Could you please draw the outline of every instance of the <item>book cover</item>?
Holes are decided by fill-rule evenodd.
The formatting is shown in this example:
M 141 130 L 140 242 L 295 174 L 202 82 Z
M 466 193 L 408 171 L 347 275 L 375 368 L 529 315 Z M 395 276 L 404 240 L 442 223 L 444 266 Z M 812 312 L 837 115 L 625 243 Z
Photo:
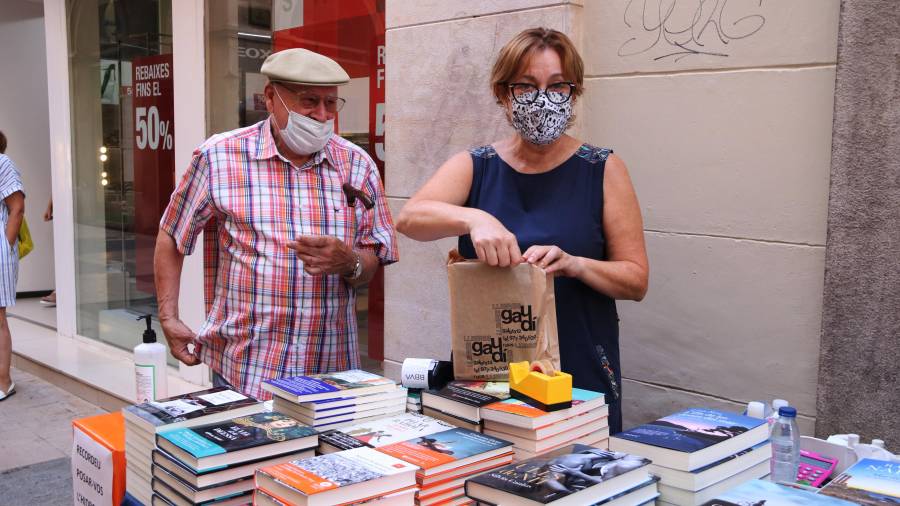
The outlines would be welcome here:
M 506 447 L 511 449 L 512 443 L 501 439 L 462 428 L 455 428 L 448 430 L 414 438 L 410 440 L 380 447 L 380 451 L 416 465 L 425 470 Z
M 347 434 L 337 429 L 332 429 L 319 434 L 319 440 L 320 444 L 326 444 L 334 447 L 341 451 L 357 448 L 368 447 L 372 446 Z
M 315 430 L 288 416 L 275 412 L 265 412 L 232 419 L 224 422 L 209 424 L 188 428 L 178 428 L 161 432 L 156 437 L 165 439 L 194 456 L 200 458 L 266 445 L 278 442 L 302 438 L 318 434 Z
M 260 469 L 258 473 L 269 476 L 284 485 L 307 495 L 311 495 L 381 478 L 416 470 L 415 466 L 403 461 L 369 448 L 358 448 L 345 451 L 290 462 Z
M 139 419 L 155 427 L 159 427 L 245 407 L 260 404 L 257 400 L 226 387 L 216 387 L 211 389 L 185 394 L 156 401 L 144 403 L 123 408 L 124 415 L 133 420 Z
M 515 398 L 509 398 L 502 401 L 490 404 L 483 407 L 487 411 L 496 411 L 509 413 L 528 418 L 539 418 L 551 414 Z M 576 407 L 581 404 L 603 398 L 605 394 L 577 388 L 572 388 L 572 408 L 563 411 L 568 411 Z M 558 415 L 559 411 L 551 413 Z
M 843 472 L 822 489 L 819 493 L 865 505 L 900 505 L 900 463 L 871 459 L 862 459 Z
M 586 445 L 578 444 L 562 448 L 548 454 L 505 466 L 467 480 L 489 488 L 499 490 L 540 503 L 546 504 L 580 491 L 602 484 L 631 471 L 644 467 L 650 463 L 649 459 L 625 453 L 610 451 Z
M 373 420 L 341 428 L 340 432 L 359 441 L 364 444 L 374 447 L 380 447 L 409 440 L 421 436 L 433 434 L 455 428 L 455 426 L 447 422 L 422 415 L 411 413 L 406 413 L 396 416 Z
M 692 408 L 617 434 L 613 437 L 687 453 L 692 453 L 733 438 L 766 423 L 764 420 L 706 408 Z
M 407 389 L 400 387 L 390 391 L 374 393 L 364 395 L 344 397 L 338 397 L 295 403 L 300 408 L 317 413 L 344 408 L 349 408 L 358 407 L 363 408 L 368 405 L 387 401 L 403 399 L 407 399 Z
M 509 398 L 509 382 L 469 381 L 453 381 L 438 391 L 432 391 L 435 395 L 471 406 L 480 407 Z
M 263 382 L 263 388 L 269 385 L 280 390 L 299 397 L 340 392 L 351 394 L 353 390 L 379 386 L 394 385 L 394 381 L 375 374 L 360 370 L 349 370 L 339 372 L 306 376 L 297 376 L 270 380 Z
M 811 505 L 834 506 L 851 506 L 853 503 L 795 488 L 757 479 L 746 482 L 721 494 L 715 499 L 706 502 L 702 506 L 794 506 Z

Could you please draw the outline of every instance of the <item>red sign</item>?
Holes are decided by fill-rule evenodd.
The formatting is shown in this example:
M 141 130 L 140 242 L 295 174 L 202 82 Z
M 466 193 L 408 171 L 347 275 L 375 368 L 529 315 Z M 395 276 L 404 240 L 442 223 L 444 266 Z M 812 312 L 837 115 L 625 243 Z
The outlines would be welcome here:
M 167 54 L 134 59 L 132 82 L 134 141 L 134 212 L 135 250 L 137 270 L 136 275 L 139 290 L 155 293 L 153 282 L 153 265 L 152 261 L 159 221 L 174 188 L 174 110 L 173 99 L 172 54 Z
M 370 108 L 369 113 L 369 138 L 370 154 L 376 163 L 383 179 L 385 175 L 384 166 L 385 94 L 385 40 L 384 31 L 375 36 L 374 44 L 375 48 L 372 69 L 369 79 Z

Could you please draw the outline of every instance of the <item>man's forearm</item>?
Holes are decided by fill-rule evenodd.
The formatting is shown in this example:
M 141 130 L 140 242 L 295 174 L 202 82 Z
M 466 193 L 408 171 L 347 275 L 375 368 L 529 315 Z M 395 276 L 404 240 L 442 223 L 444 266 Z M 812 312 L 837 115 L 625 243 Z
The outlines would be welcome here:
M 356 287 L 362 286 L 367 284 L 371 281 L 380 265 L 380 263 L 377 257 L 371 249 L 359 249 L 355 252 L 360 255 L 360 258 L 363 265 L 363 271 L 357 280 L 346 280 L 351 286 Z
M 154 259 L 154 277 L 156 286 L 159 311 L 159 320 L 162 322 L 172 318 L 179 319 L 178 305 L 180 289 L 180 280 L 185 256 L 178 252 L 174 239 L 167 233 L 161 230 L 157 237 Z

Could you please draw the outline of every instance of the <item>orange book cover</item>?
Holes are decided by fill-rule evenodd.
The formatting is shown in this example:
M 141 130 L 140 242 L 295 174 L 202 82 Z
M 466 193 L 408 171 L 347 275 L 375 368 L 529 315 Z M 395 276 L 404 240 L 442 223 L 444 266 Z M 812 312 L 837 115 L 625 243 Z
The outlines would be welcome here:
M 120 411 L 106 414 L 72 420 L 73 429 L 80 431 L 111 451 L 113 460 L 113 504 L 117 505 L 121 503 L 124 497 L 126 472 L 125 449 L 125 429 L 124 418 Z

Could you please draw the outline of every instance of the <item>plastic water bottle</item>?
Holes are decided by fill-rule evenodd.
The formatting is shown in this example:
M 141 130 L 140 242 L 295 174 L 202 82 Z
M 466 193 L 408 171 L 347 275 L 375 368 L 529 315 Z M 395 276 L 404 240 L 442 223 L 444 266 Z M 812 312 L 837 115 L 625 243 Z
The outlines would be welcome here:
M 778 418 L 773 425 L 770 438 L 772 447 L 771 472 L 770 478 L 772 482 L 784 482 L 793 483 L 797 479 L 800 445 L 800 435 L 796 420 L 796 409 L 789 406 L 779 407 Z

